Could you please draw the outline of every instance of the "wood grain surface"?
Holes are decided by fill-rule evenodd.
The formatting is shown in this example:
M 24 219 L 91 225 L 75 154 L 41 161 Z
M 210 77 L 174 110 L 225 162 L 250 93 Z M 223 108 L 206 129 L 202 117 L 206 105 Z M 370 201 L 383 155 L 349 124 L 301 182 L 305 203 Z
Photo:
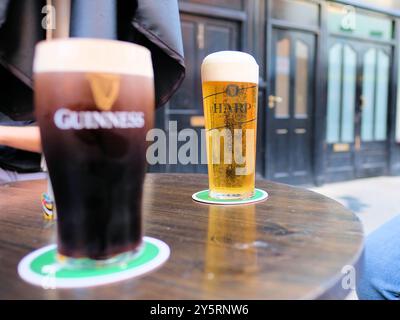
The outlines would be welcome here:
M 295 299 L 342 298 L 350 292 L 341 287 L 342 275 L 341 271 L 344 266 L 352 265 L 357 269 L 363 252 L 363 233 L 361 224 L 355 215 L 333 200 L 307 190 L 259 180 L 256 186 L 269 192 L 269 199 L 257 204 L 238 206 L 215 206 L 199 204 L 191 200 L 191 195 L 195 192 L 207 188 L 207 175 L 161 174 L 147 174 L 143 210 L 145 217 L 145 235 L 158 238 L 166 242 L 171 248 L 171 257 L 161 268 L 143 277 L 104 286 L 82 289 L 47 290 L 29 285 L 20 279 L 17 273 L 17 264 L 26 254 L 45 245 L 56 242 L 56 223 L 43 220 L 40 205 L 40 194 L 48 188 L 45 181 L 21 182 L 9 185 L 0 186 L 0 298 L 5 299 Z

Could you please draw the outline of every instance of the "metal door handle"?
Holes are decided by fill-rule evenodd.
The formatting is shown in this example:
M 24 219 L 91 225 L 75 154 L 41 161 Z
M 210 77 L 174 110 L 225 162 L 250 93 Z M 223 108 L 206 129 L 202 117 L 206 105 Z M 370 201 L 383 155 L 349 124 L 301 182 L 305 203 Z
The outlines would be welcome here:
M 364 107 L 365 103 L 365 99 L 363 95 L 360 95 L 360 109 L 362 110 Z
M 274 108 L 276 103 L 281 103 L 283 102 L 283 98 L 279 96 L 270 95 L 269 98 L 269 102 L 268 104 L 270 109 Z

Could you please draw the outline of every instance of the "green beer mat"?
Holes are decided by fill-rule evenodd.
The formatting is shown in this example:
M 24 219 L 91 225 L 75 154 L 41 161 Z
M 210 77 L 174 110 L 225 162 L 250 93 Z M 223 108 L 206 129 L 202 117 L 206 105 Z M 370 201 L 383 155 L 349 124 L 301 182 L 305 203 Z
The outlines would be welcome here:
M 254 195 L 250 198 L 242 200 L 234 199 L 221 199 L 211 198 L 209 195 L 209 190 L 206 190 L 200 191 L 192 195 L 192 199 L 198 202 L 200 202 L 210 204 L 232 205 L 236 205 L 247 204 L 257 202 L 264 200 L 268 198 L 268 194 L 266 191 L 259 189 L 255 189 Z
M 18 266 L 18 272 L 21 278 L 27 282 L 34 285 L 40 286 L 45 289 L 68 288 L 72 288 L 87 287 L 108 284 L 127 279 L 140 276 L 157 268 L 163 264 L 168 258 L 170 254 L 170 250 L 167 244 L 157 239 L 148 237 L 144 237 L 143 249 L 129 261 L 121 265 L 113 265 L 101 267 L 76 270 L 63 268 L 56 260 L 57 250 L 56 245 L 50 245 L 37 250 L 29 254 L 22 259 Z

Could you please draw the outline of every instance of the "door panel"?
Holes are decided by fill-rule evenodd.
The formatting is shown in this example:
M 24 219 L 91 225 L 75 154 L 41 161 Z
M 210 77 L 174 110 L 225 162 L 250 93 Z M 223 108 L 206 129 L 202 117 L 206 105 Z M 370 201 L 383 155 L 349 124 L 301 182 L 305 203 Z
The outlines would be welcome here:
M 327 147 L 326 154 L 326 180 L 331 181 L 350 179 L 354 178 L 355 173 L 354 166 L 355 161 L 354 152 L 355 128 L 356 118 L 360 116 L 356 113 L 357 103 L 357 98 L 360 94 L 357 79 L 358 75 L 359 55 L 357 50 L 357 46 L 352 43 L 335 40 L 329 43 L 328 66 L 327 118 L 327 130 L 326 135 Z
M 356 177 L 365 177 L 385 174 L 388 168 L 387 133 L 387 118 L 389 87 L 389 66 L 391 58 L 391 48 L 386 46 L 370 44 L 365 44 L 358 49 L 363 57 L 362 61 L 365 63 L 360 69 L 362 88 L 359 111 L 360 115 L 361 127 L 359 135 L 360 145 L 355 151 L 356 163 Z M 364 83 L 367 83 L 364 87 Z
M 288 168 L 290 167 L 290 157 L 285 156 L 288 150 L 290 144 L 288 130 L 284 128 L 275 129 L 275 141 L 273 150 L 272 155 L 272 162 L 274 165 L 274 174 L 273 178 L 276 179 L 288 178 L 289 176 Z
M 188 14 L 181 14 L 181 22 L 186 68 L 186 76 L 181 87 L 172 98 L 164 114 L 163 128 L 168 133 L 168 121 L 176 121 L 178 132 L 186 128 L 190 128 L 196 131 L 198 139 L 198 152 L 199 160 L 201 154 L 206 152 L 206 148 L 200 144 L 201 130 L 205 127 L 202 120 L 203 114 L 202 95 L 200 66 L 205 56 L 212 52 L 224 50 L 239 50 L 239 36 L 240 24 L 236 22 L 197 16 Z M 202 165 L 182 164 L 178 163 L 177 165 L 171 164 L 165 166 L 158 171 L 179 172 L 196 172 L 207 173 L 207 165 Z M 191 139 L 186 137 L 186 141 L 178 141 L 177 146 L 177 151 L 190 140 L 194 143 L 197 141 L 196 136 Z
M 273 51 L 271 59 L 270 89 L 268 103 L 268 120 L 267 136 L 269 147 L 267 157 L 268 176 L 272 179 L 283 182 L 295 184 L 311 183 L 312 173 L 311 140 L 311 122 L 313 105 L 314 85 L 315 45 L 315 36 L 311 34 L 287 30 L 273 29 Z
M 175 95 L 172 97 L 169 108 L 171 111 L 184 109 L 193 114 L 202 114 L 202 104 L 201 81 L 200 68 L 202 61 L 206 55 L 213 52 L 223 50 L 238 50 L 238 23 L 223 21 L 217 19 L 203 18 L 182 14 L 181 17 L 181 24 L 185 57 L 186 71 L 186 75 L 182 85 Z
M 182 20 L 181 23 L 184 50 L 185 54 L 186 73 L 185 78 L 179 90 L 170 100 L 170 109 L 193 109 L 193 101 L 198 101 L 199 96 L 197 78 L 199 77 L 197 69 L 197 45 L 196 41 L 197 29 L 198 27 L 196 21 L 192 21 L 188 19 L 186 20 Z
M 386 148 L 387 130 L 387 118 L 389 86 L 389 69 L 391 57 L 391 47 L 370 43 L 364 43 L 337 38 L 331 38 L 329 45 L 327 125 L 326 139 L 327 143 L 326 176 L 328 181 L 333 181 L 384 174 L 387 169 L 387 152 Z

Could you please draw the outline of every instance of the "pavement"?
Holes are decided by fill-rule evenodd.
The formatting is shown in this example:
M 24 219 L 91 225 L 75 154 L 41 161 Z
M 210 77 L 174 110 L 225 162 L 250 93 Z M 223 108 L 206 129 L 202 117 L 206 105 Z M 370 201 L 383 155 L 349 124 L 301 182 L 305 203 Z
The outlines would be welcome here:
M 359 218 L 363 225 L 365 235 L 367 236 L 384 224 L 400 213 L 400 177 L 376 177 L 329 184 L 319 187 L 314 187 L 309 189 L 336 200 L 355 213 Z M 348 295 L 347 300 L 356 300 L 358 295 L 353 291 Z
M 368 235 L 395 216 L 400 214 L 400 177 L 376 177 L 329 184 L 319 187 L 309 189 L 334 199 L 341 203 L 356 214 L 363 224 L 365 235 Z

